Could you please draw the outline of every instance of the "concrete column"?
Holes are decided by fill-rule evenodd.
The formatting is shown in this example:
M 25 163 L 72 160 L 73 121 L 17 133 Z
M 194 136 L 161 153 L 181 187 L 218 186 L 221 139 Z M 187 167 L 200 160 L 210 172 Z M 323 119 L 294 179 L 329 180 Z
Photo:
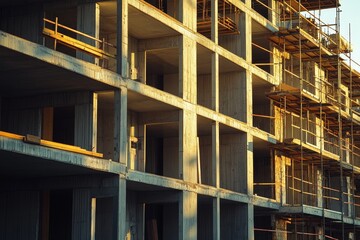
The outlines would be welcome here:
M 286 230 L 287 229 L 286 225 L 286 221 L 281 219 L 275 219 L 275 230 L 277 230 L 278 231 L 273 234 L 273 239 L 285 240 L 287 239 L 287 235 Z
M 286 158 L 283 156 L 278 156 L 276 150 L 274 154 L 275 162 L 275 199 L 282 204 L 286 204 Z
M 180 176 L 184 181 L 196 183 L 197 181 L 197 157 L 196 153 L 197 149 L 196 145 L 197 127 L 197 120 L 196 113 L 192 111 L 184 110 L 180 112 L 180 138 L 179 140 L 180 144 L 179 148 L 180 170 Z M 179 205 L 179 239 L 193 239 L 193 240 L 197 239 L 197 194 L 192 192 L 184 191 L 180 192 Z
M 190 240 L 196 240 L 197 238 L 197 194 L 192 192 L 184 191 L 180 193 L 179 206 L 179 239 Z
M 317 180 L 317 207 L 322 208 L 323 208 L 323 176 L 321 170 L 317 170 L 316 172 Z
M 2 118 L 2 98 L 0 95 L 0 129 L 3 129 L 2 122 L 1 124 L 2 120 L 1 122 Z
M 241 164 L 241 176 L 243 176 L 241 183 L 241 191 L 251 196 L 253 195 L 253 136 L 248 133 L 244 133 L 241 137 L 241 146 L 243 156 L 240 158 Z M 238 55 L 245 59 L 246 61 L 251 62 L 252 60 L 252 20 L 250 14 L 241 12 L 240 17 L 240 35 L 241 41 Z M 252 74 L 247 70 L 242 73 L 241 94 L 246 97 L 241 99 L 241 103 L 243 111 L 241 113 L 240 120 L 246 122 L 249 126 L 253 126 L 252 113 Z M 254 207 L 252 202 L 241 207 L 240 211 L 242 216 L 240 225 L 242 228 L 241 235 L 241 239 L 254 239 Z M 245 0 L 245 3 L 250 9 L 251 5 L 251 0 Z
M 180 47 L 179 70 L 179 96 L 185 100 L 190 102 L 196 104 L 197 100 L 197 69 L 196 42 L 190 38 L 186 36 L 182 36 L 180 40 Z
M 240 49 L 237 49 L 237 54 L 241 57 L 245 59 L 246 61 L 251 62 L 252 60 L 252 21 L 251 17 L 248 13 L 242 12 L 240 14 L 239 26 L 240 36 Z M 247 1 L 246 5 L 249 5 L 251 8 L 251 1 Z
M 278 13 L 279 13 L 278 9 L 278 5 L 277 1 L 273 0 L 268 0 L 269 8 L 270 8 L 269 11 L 269 21 L 271 21 L 276 26 L 279 21 L 279 17 Z
M 126 225 L 126 180 L 124 176 L 121 175 L 116 177 L 118 182 L 118 195 L 114 198 L 115 202 L 115 217 L 114 226 L 113 228 L 115 232 L 116 239 L 126 239 L 127 232 Z
M 181 110 L 179 116 L 179 160 L 180 178 L 184 180 L 184 181 L 196 183 L 197 179 L 197 117 L 195 109 Z M 197 100 L 197 81 L 196 72 L 197 68 L 196 53 L 196 42 L 192 39 L 186 36 L 181 36 L 180 39 L 179 49 L 180 53 L 179 62 L 179 96 L 191 103 L 196 104 Z M 179 204 L 179 239 L 197 239 L 197 194 L 192 192 L 183 191 L 180 195 Z M 186 26 L 196 31 L 197 20 L 196 13 L 196 1 L 180 0 L 179 3 L 179 18 L 183 23 Z
M 212 183 L 216 188 L 220 188 L 220 147 L 219 126 L 219 122 L 214 122 L 212 126 Z M 220 240 L 220 199 L 221 198 L 217 197 L 213 199 L 213 239 L 216 240 Z
M 96 3 L 85 3 L 87 4 L 82 4 L 78 6 L 77 11 L 77 30 L 81 32 L 96 38 L 99 39 L 100 27 L 100 6 Z M 84 53 L 85 52 L 77 51 L 76 56 L 78 58 L 97 65 L 99 64 L 99 59 Z M 87 37 L 78 34 L 77 39 L 85 43 L 98 47 L 99 43 Z
M 237 216 L 236 219 L 238 220 L 236 224 L 239 230 L 238 232 L 237 230 L 238 237 L 235 239 L 244 239 L 251 240 L 255 239 L 254 234 L 254 217 L 253 219 L 254 213 L 254 208 L 253 204 L 249 203 L 250 204 L 245 204 L 237 207 L 238 211 L 235 211 Z
M 120 89 L 115 91 L 114 95 L 115 111 L 114 116 L 115 114 L 114 127 L 114 160 L 123 164 L 127 164 L 128 149 L 128 145 L 127 110 L 127 88 L 123 87 Z
M 214 0 L 212 1 L 211 2 L 211 23 L 212 21 L 211 30 L 211 39 L 214 43 L 218 44 L 218 4 L 219 4 L 218 0 Z
M 195 31 L 196 31 L 197 27 L 197 10 L 196 12 L 197 6 L 197 2 L 196 1 L 184 0 L 179 0 L 179 20 L 187 27 Z
M 121 75 L 122 77 L 127 78 L 129 77 L 129 72 L 128 53 L 128 49 L 129 45 L 128 40 L 128 1 L 126 0 L 117 0 L 117 45 L 116 43 L 117 49 L 117 73 Z

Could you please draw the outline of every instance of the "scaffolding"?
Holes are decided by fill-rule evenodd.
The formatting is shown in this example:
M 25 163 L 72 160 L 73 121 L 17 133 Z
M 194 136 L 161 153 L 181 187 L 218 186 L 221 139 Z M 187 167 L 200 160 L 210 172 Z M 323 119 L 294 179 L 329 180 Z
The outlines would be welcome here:
M 267 95 L 279 112 L 281 117 L 277 122 L 281 127 L 280 141 L 274 148 L 276 152 L 282 152 L 285 156 L 285 174 L 286 202 L 282 205 L 289 206 L 314 207 L 322 212 L 317 219 L 324 230 L 320 233 L 314 232 L 309 232 L 306 223 L 312 216 L 307 214 L 303 210 L 291 215 L 291 220 L 288 225 L 291 230 L 286 232 L 291 239 L 299 235 L 318 235 L 325 239 L 348 239 L 355 234 L 355 221 L 360 215 L 359 209 L 360 197 L 357 189 L 358 185 L 356 181 L 360 175 L 360 147 L 359 143 L 360 122 L 358 93 L 360 74 L 352 68 L 351 43 L 340 35 L 340 6 L 338 1 L 315 1 L 278 0 L 280 24 L 279 30 L 269 38 L 283 53 L 281 74 L 283 81 L 279 86 Z M 336 24 L 327 24 L 321 21 L 321 11 L 326 8 L 336 8 Z M 325 215 L 326 210 L 340 212 L 340 219 L 334 220 Z M 345 224 L 345 218 L 351 219 L 352 223 Z M 337 230 L 333 228 L 335 221 Z

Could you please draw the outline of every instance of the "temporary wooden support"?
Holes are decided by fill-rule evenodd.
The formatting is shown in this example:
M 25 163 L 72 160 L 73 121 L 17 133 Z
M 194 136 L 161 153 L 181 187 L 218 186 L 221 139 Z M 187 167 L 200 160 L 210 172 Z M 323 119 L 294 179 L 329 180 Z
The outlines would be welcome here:
M 200 152 L 200 148 L 199 137 L 197 137 L 196 146 L 197 144 L 197 165 L 198 179 L 198 183 L 201 184 L 201 163 Z
M 46 147 L 62 150 L 77 153 L 92 156 L 96 157 L 103 158 L 103 154 L 89 151 L 86 150 L 76 146 L 66 144 L 54 142 L 41 139 L 40 140 L 39 145 Z M 0 131 L 0 136 L 18 140 L 25 140 L 24 136 L 6 132 L 2 131 Z

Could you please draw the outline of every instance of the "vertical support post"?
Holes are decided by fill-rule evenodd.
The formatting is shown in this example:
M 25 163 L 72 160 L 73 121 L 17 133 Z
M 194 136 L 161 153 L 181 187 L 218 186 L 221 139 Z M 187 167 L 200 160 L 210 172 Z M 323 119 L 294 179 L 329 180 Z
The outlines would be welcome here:
M 180 110 L 179 118 L 179 148 L 180 178 L 188 182 L 197 183 L 197 166 L 196 150 L 197 128 L 197 117 L 195 109 L 191 107 L 193 105 L 187 105 L 186 109 Z M 197 104 L 197 65 L 196 42 L 192 39 L 183 35 L 180 39 L 179 78 L 179 96 L 189 103 L 193 104 Z M 180 192 L 179 207 L 179 239 L 197 239 L 197 194 L 192 192 L 184 191 Z M 179 0 L 179 19 L 184 25 L 196 32 L 197 20 L 196 1 Z
M 127 164 L 128 143 L 127 116 L 127 88 L 121 86 L 121 90 L 115 90 L 114 96 L 115 106 L 114 135 L 114 160 L 123 164 Z
M 92 151 L 95 152 L 97 151 L 97 135 L 98 111 L 98 95 L 97 93 L 93 93 L 92 106 Z
M 274 239 L 280 239 L 285 240 L 287 239 L 286 226 L 286 221 L 281 219 L 276 219 L 272 220 L 275 222 L 275 228 L 277 231 L 273 234 L 274 236 L 273 240 Z
M 197 10 L 196 12 L 197 6 L 197 1 L 181 0 L 179 0 L 179 20 L 187 27 L 193 30 L 194 31 L 196 31 L 197 27 Z
M 55 36 L 57 34 L 58 30 L 58 17 L 56 17 L 55 20 Z M 54 50 L 56 50 L 57 46 L 57 39 L 54 39 Z
M 317 170 L 316 173 L 317 179 L 316 177 L 317 181 L 317 207 L 322 208 L 323 208 L 323 177 L 322 172 L 321 170 Z
M 82 4 L 78 6 L 77 11 L 77 30 L 81 32 L 89 35 L 99 39 L 100 35 L 100 6 L 96 3 L 85 3 L 87 4 Z M 77 51 L 76 54 L 77 58 L 99 65 L 99 59 L 84 53 L 85 52 Z M 83 42 L 91 45 L 99 48 L 99 42 L 81 35 L 77 35 L 77 39 Z
M 184 191 L 180 193 L 179 206 L 180 209 L 179 214 L 179 239 L 190 240 L 196 240 L 197 238 L 197 194 L 193 192 Z
M 211 2 L 211 24 L 211 40 L 216 44 L 218 44 L 218 4 L 219 4 L 218 0 L 214 0 L 212 1 Z
M 96 198 L 91 198 L 91 237 L 90 235 L 91 240 L 95 240 L 96 222 Z
M 241 135 L 241 148 L 243 149 L 242 166 L 241 170 L 243 178 L 241 189 L 241 191 L 251 196 L 253 195 L 253 136 L 248 132 Z M 240 56 L 248 62 L 252 62 L 252 21 L 251 16 L 247 13 L 241 13 L 240 18 L 241 18 L 240 25 L 241 40 L 240 49 Z M 242 75 L 242 81 L 241 94 L 244 94 L 245 98 L 242 104 L 244 111 L 241 116 L 241 120 L 247 123 L 248 127 L 253 125 L 252 114 L 252 75 L 250 71 L 246 70 Z M 241 239 L 254 239 L 254 207 L 252 202 L 241 206 L 240 210 L 243 217 L 241 219 L 243 222 L 239 225 L 243 228 L 241 232 L 242 236 Z M 245 0 L 245 4 L 251 9 L 251 0 Z
M 197 102 L 197 71 L 196 67 L 197 63 L 196 46 L 196 42 L 190 38 L 186 36 L 181 36 L 180 45 L 180 56 L 179 63 L 180 67 L 179 78 L 179 96 L 183 98 L 186 101 L 196 104 Z
M 220 188 L 220 145 L 219 126 L 219 122 L 214 122 L 212 126 L 212 183 L 216 188 Z M 216 240 L 220 240 L 220 199 L 221 198 L 217 197 L 213 199 L 213 239 Z
M 126 181 L 125 176 L 121 175 L 114 178 L 116 178 L 118 182 L 118 193 L 116 197 L 114 197 L 115 211 L 116 219 L 114 222 L 114 226 L 113 228 L 115 232 L 116 239 L 126 239 L 126 233 L 127 235 L 126 226 Z
M 179 144 L 180 144 L 179 148 L 180 178 L 185 181 L 190 182 L 197 183 L 197 158 L 196 153 L 197 147 L 196 149 L 197 126 L 197 117 L 195 112 L 187 110 L 181 110 L 179 115 L 180 115 L 179 124 L 180 122 Z
M 220 188 L 220 151 L 219 122 L 214 122 L 212 126 L 212 183 L 216 188 Z M 218 53 L 214 52 L 212 54 L 212 70 L 211 74 L 212 88 L 212 109 L 217 112 L 219 111 L 219 57 Z M 213 227 L 213 240 L 220 240 L 220 199 L 221 198 L 217 197 L 213 199 L 212 207 Z M 218 0 L 212 0 L 211 3 L 211 40 L 216 44 L 218 44 Z
M 129 77 L 128 58 L 128 1 L 126 0 L 117 0 L 117 55 L 117 64 L 116 62 L 117 69 L 117 73 L 121 75 L 122 77 L 127 78 Z

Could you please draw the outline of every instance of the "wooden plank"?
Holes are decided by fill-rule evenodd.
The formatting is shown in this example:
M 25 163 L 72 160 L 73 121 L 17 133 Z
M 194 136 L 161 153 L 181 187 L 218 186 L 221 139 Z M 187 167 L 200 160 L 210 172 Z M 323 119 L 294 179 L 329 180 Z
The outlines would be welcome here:
M 103 154 L 101 153 L 99 153 L 88 151 L 79 147 L 71 145 L 54 142 L 45 140 L 41 140 L 40 143 L 43 146 L 58 149 L 72 152 L 97 157 L 103 158 Z
M 53 124 L 54 108 L 52 107 L 46 107 L 44 108 L 43 109 L 42 129 L 42 137 L 40 138 L 51 141 L 53 140 Z
M 24 138 L 24 136 L 15 134 L 2 131 L 0 131 L 0 136 L 14 139 L 19 140 L 23 140 Z

